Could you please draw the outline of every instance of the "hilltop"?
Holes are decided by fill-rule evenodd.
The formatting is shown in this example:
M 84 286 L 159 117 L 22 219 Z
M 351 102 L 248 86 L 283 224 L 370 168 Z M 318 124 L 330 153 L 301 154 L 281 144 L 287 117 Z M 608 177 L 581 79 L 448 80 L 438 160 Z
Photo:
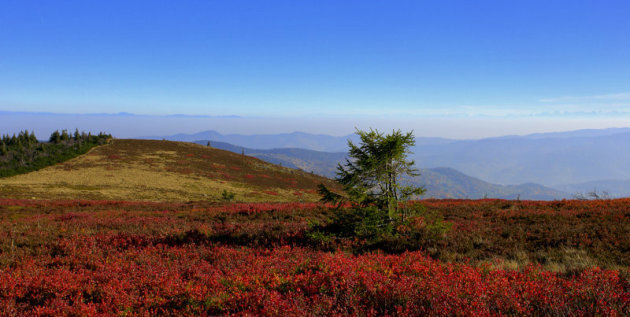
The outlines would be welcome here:
M 148 140 L 116 139 L 109 144 L 94 148 L 86 154 L 65 162 L 31 173 L 0 179 L 0 197 L 38 199 L 97 199 L 165 201 L 220 200 L 223 190 L 235 193 L 235 201 L 316 201 L 319 197 L 316 191 L 317 185 L 322 182 L 328 186 L 335 186 L 332 181 L 324 177 L 264 162 L 256 158 L 196 144 L 180 142 Z

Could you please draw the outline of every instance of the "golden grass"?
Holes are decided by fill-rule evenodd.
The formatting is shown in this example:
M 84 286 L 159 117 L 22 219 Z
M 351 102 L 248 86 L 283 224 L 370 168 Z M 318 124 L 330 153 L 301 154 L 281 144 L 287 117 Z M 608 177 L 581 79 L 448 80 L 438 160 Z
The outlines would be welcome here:
M 44 199 L 97 199 L 120 200 L 171 201 L 220 200 L 222 191 L 226 190 L 236 193 L 235 201 L 253 202 L 258 201 L 314 201 L 319 198 L 315 193 L 316 184 L 324 182 L 329 185 L 331 181 L 324 178 L 271 164 L 249 157 L 190 143 L 141 140 L 115 140 L 110 144 L 95 148 L 86 154 L 66 162 L 31 173 L 0 179 L 0 197 L 9 198 Z
M 557 250 L 553 250 L 553 255 L 542 251 L 536 256 L 540 258 L 550 259 L 542 264 L 542 268 L 547 271 L 562 273 L 579 272 L 585 269 L 594 267 L 598 265 L 597 261 L 588 255 L 586 250 L 565 247 Z M 485 262 L 493 269 L 510 270 L 520 270 L 533 263 L 540 262 L 530 258 L 530 257 L 525 251 L 517 251 L 516 256 L 508 259 L 498 257 Z

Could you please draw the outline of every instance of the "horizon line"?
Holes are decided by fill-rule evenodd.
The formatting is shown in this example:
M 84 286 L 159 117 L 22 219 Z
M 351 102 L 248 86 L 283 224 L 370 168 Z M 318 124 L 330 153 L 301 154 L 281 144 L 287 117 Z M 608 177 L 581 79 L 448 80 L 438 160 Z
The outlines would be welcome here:
M 415 113 L 381 114 L 340 114 L 336 115 L 327 113 L 307 114 L 300 114 L 291 116 L 281 115 L 270 116 L 252 115 L 238 115 L 234 114 L 220 115 L 196 114 L 183 114 L 179 113 L 167 114 L 151 114 L 123 112 L 77 113 L 61 112 L 39 111 L 22 111 L 0 110 L 0 114 L 23 115 L 39 115 L 62 116 L 100 116 L 123 117 L 150 117 L 173 118 L 200 118 L 221 119 L 264 118 L 303 117 L 337 117 L 342 118 L 355 116 L 360 117 L 381 117 L 384 115 L 390 118 L 414 116 L 420 118 L 484 118 L 488 119 L 495 118 L 502 118 L 506 119 L 515 118 L 580 118 L 589 117 L 598 118 L 612 116 L 626 116 L 630 117 L 630 111 L 620 111 L 616 110 L 608 111 L 562 111 L 501 114 L 475 113 L 458 112 L 432 113 L 421 114 Z

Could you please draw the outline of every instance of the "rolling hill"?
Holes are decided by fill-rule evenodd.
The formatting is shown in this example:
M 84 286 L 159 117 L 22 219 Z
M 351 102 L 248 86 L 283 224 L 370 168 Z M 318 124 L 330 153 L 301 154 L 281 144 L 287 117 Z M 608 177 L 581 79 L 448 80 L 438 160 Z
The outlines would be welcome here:
M 589 129 L 561 132 L 540 133 L 527 135 L 513 135 L 473 140 L 458 140 L 424 137 L 417 137 L 412 156 L 421 167 L 430 168 L 447 166 L 466 174 L 496 184 L 519 184 L 534 183 L 560 189 L 568 188 L 572 190 L 571 185 L 608 180 L 602 183 L 606 188 L 597 189 L 613 191 L 625 196 L 630 196 L 630 186 L 622 182 L 630 178 L 630 134 L 630 128 L 611 128 L 607 129 Z M 197 134 L 167 136 L 166 139 L 180 139 L 188 141 L 207 140 L 230 143 L 240 147 L 270 150 L 280 148 L 297 148 L 327 152 L 347 152 L 347 139 L 357 140 L 355 134 L 342 137 L 310 134 L 297 132 L 287 134 L 265 135 L 223 135 L 211 130 Z M 264 153 L 269 161 L 280 160 L 280 153 Z M 257 150 L 257 154 L 260 158 L 264 154 Z M 305 167 L 310 168 L 308 164 L 301 163 Z
M 600 180 L 587 182 L 583 183 L 562 185 L 556 186 L 559 189 L 577 196 L 581 194 L 583 195 L 589 193 L 594 192 L 601 195 L 612 197 L 626 197 L 630 196 L 630 179 L 613 179 L 611 180 Z
M 487 198 L 553 200 L 557 199 L 568 198 L 572 196 L 562 191 L 532 183 L 517 185 L 503 185 L 493 184 L 465 174 L 451 168 L 437 167 L 421 169 L 421 176 L 410 180 L 414 185 L 424 185 L 427 191 L 422 198 Z M 334 179 L 337 164 L 345 159 L 347 153 L 339 152 L 323 152 L 304 149 L 286 148 L 263 150 L 246 148 L 222 142 L 199 140 L 197 144 L 206 144 L 210 141 L 210 146 L 238 153 L 244 153 L 249 156 L 253 156 L 265 161 L 319 174 Z
M 237 201 L 314 201 L 320 199 L 316 192 L 316 184 L 323 183 L 336 186 L 328 177 L 334 177 L 337 163 L 344 160 L 345 152 L 325 152 L 295 148 L 257 150 L 211 140 L 211 147 L 205 146 L 208 141 L 196 141 L 200 144 L 167 141 L 114 139 L 111 144 L 95 148 L 87 154 L 66 162 L 31 173 L 8 178 L 0 179 L 0 197 L 51 199 L 93 199 L 186 201 L 193 200 L 220 200 L 223 190 L 235 192 Z M 492 184 L 450 168 L 436 167 L 422 169 L 421 177 L 410 180 L 413 184 L 426 186 L 427 192 L 422 198 L 473 198 L 540 199 L 545 200 L 570 198 L 569 194 L 536 184 L 508 185 Z
M 518 199 L 537 200 L 556 200 L 570 197 L 570 195 L 564 192 L 537 184 L 532 183 L 516 185 L 501 185 L 489 183 L 474 177 L 469 176 L 454 169 L 443 167 L 421 169 L 421 176 L 411 181 L 418 185 L 423 185 L 427 191 L 424 196 L 432 198 L 465 198 L 469 199 L 482 198 Z
M 212 147 L 237 153 L 241 153 L 258 158 L 264 161 L 283 166 L 310 172 L 330 178 L 334 178 L 336 169 L 337 163 L 343 161 L 347 154 L 344 152 L 326 152 L 297 148 L 258 149 L 247 148 L 223 142 L 202 140 L 194 142 L 205 146 L 209 141 Z
M 236 194 L 235 201 L 317 201 L 319 197 L 316 192 L 316 186 L 320 183 L 336 186 L 331 180 L 320 176 L 268 163 L 253 157 L 236 154 L 231 152 L 190 143 L 148 140 L 113 139 L 110 144 L 97 147 L 86 154 L 65 162 L 31 173 L 0 179 L 0 197 L 9 198 L 52 199 L 80 199 L 170 201 L 220 200 L 222 192 L 226 190 Z
M 553 187 L 562 184 L 573 184 L 608 179 L 630 179 L 630 148 L 626 145 L 630 143 L 630 133 L 623 130 L 609 130 L 613 134 L 576 132 L 573 136 L 569 134 L 552 134 L 546 137 L 539 135 L 528 137 L 507 137 L 468 141 L 460 141 L 444 144 L 417 146 L 413 148 L 413 158 L 422 166 L 428 167 L 449 166 L 469 175 L 495 183 L 504 184 L 537 183 Z

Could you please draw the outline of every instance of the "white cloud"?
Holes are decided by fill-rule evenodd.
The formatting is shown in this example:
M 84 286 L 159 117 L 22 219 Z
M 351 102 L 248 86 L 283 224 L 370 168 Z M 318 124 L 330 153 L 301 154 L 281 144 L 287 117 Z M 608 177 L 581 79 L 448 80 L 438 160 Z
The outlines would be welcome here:
M 561 113 L 583 115 L 587 114 L 601 116 L 606 116 L 627 115 L 630 111 L 630 92 L 621 92 L 619 93 L 582 96 L 568 96 L 540 99 L 538 104 L 543 106 L 546 113 Z
M 617 101 L 615 102 L 624 101 L 630 101 L 630 92 L 620 92 L 622 93 L 608 94 L 597 95 L 583 96 L 566 96 L 560 97 L 539 99 L 540 102 L 549 103 L 589 103 L 607 101 Z

